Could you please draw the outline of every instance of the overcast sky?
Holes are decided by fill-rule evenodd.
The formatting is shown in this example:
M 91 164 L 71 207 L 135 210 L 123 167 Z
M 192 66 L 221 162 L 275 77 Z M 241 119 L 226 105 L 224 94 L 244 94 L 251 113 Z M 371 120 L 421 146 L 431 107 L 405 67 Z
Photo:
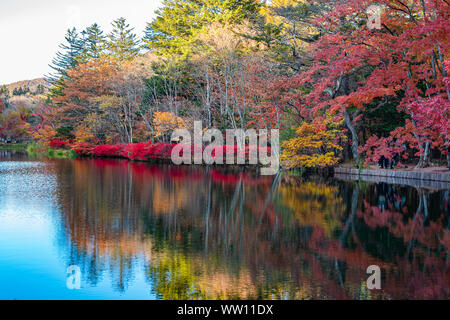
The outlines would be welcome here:
M 65 33 L 68 28 L 75 26 L 79 31 L 92 23 L 97 22 L 107 34 L 110 30 L 110 23 L 115 19 L 122 16 L 126 18 L 129 24 L 135 28 L 135 33 L 141 36 L 147 22 L 151 21 L 154 16 L 154 12 L 160 5 L 161 0 L 14 0 L 0 0 L 0 84 L 7 84 L 21 80 L 28 80 L 41 77 L 51 71 L 48 66 L 58 49 L 59 43 L 63 42 Z

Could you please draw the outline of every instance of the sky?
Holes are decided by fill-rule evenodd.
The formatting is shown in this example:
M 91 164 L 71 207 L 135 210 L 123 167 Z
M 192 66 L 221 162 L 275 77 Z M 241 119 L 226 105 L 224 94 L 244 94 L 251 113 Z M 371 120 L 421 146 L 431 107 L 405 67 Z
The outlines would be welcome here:
M 0 0 L 0 84 L 8 84 L 16 81 L 33 79 L 42 77 L 51 71 L 49 65 L 58 50 L 58 45 L 63 41 L 67 28 L 76 27 L 79 31 L 95 22 L 99 24 L 106 34 L 111 30 L 111 22 L 115 19 L 121 17 L 126 18 L 128 23 L 134 28 L 137 35 L 142 36 L 146 23 L 153 19 L 155 10 L 159 7 L 162 0 L 31 0 Z

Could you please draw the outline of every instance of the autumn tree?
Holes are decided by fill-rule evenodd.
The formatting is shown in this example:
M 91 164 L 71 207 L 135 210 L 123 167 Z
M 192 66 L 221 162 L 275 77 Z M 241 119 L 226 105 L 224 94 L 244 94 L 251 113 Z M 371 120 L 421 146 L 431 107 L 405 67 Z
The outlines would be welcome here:
M 0 114 L 3 113 L 3 112 L 5 109 L 6 108 L 2 98 L 0 98 Z
M 28 126 L 25 117 L 20 114 L 20 112 L 15 111 L 11 112 L 7 112 L 0 115 L 0 135 L 7 138 L 13 139 L 17 141 L 23 141 L 29 136 L 27 128 Z
M 273 73 L 269 72 L 270 62 L 264 60 L 263 55 L 256 53 L 258 46 L 257 42 L 239 34 L 250 33 L 248 26 L 243 25 L 231 27 L 217 23 L 205 29 L 202 33 L 198 35 L 193 57 L 195 72 L 192 73 L 198 82 L 199 90 L 208 125 L 220 128 L 238 128 L 245 129 L 250 125 L 268 128 L 278 127 L 278 121 L 281 115 L 277 107 L 266 100 L 267 94 L 270 89 L 270 84 L 274 79 Z
M 0 87 L 0 99 L 2 103 L 4 108 L 7 108 L 8 106 L 8 101 L 10 97 L 9 91 L 5 84 Z
M 185 126 L 184 120 L 182 118 L 178 117 L 174 114 L 169 112 L 155 112 L 153 120 L 153 125 L 155 132 L 155 138 L 160 139 L 165 142 L 169 142 L 172 131 L 179 128 L 184 128 Z
M 58 134 L 54 127 L 48 124 L 44 124 L 42 125 L 35 129 L 37 130 L 30 131 L 35 141 L 36 141 L 42 145 L 47 147 L 50 146 L 50 142 L 56 139 Z
M 343 149 L 342 145 L 345 140 L 341 127 L 343 122 L 327 116 L 328 117 L 315 119 L 315 121 L 310 123 L 305 121 L 296 131 L 297 136 L 283 143 L 283 152 L 281 158 L 283 164 L 286 168 L 307 167 L 322 167 L 333 166 L 339 162 L 339 154 Z
M 448 30 L 448 5 L 443 1 L 422 1 L 420 5 L 412 1 L 408 1 L 401 4 L 397 1 L 382 1 L 384 12 L 381 18 L 383 22 L 381 30 L 369 29 L 367 25 L 367 9 L 371 1 L 357 0 L 345 1 L 334 2 L 334 9 L 315 20 L 323 24 L 324 35 L 311 47 L 314 52 L 314 63 L 308 70 L 297 77 L 299 85 L 312 88 L 306 96 L 306 104 L 315 112 L 326 110 L 343 116 L 347 127 L 351 134 L 353 158 L 358 162 L 361 139 L 358 123 L 364 110 L 385 106 L 388 103 L 396 103 L 397 109 L 405 112 L 413 124 L 411 128 L 420 156 L 419 167 L 427 162 L 432 144 L 436 146 L 442 144 L 431 136 L 420 120 L 420 114 L 433 113 L 435 102 L 447 104 L 449 93 L 448 87 L 443 80 L 447 75 L 443 65 L 448 49 L 446 38 Z
M 85 126 L 96 131 L 97 138 L 104 139 L 105 129 L 109 126 L 102 120 L 103 116 L 99 110 L 95 99 L 99 97 L 110 94 L 112 90 L 110 80 L 116 71 L 118 66 L 116 61 L 107 57 L 102 57 L 88 61 L 87 63 L 81 64 L 74 69 L 68 71 L 69 80 L 65 81 L 65 86 L 63 90 L 63 95 L 53 98 L 53 107 L 48 111 L 59 124 L 59 126 L 71 127 L 75 129 L 80 126 Z
M 167 58 L 159 58 L 152 55 L 152 75 L 144 80 L 146 88 L 143 102 L 141 105 L 141 112 L 144 122 L 148 129 L 154 133 L 154 129 L 152 123 L 155 112 L 167 112 L 172 113 L 177 116 L 182 115 L 185 117 L 196 117 L 197 121 L 202 116 L 198 114 L 198 100 L 196 88 L 192 72 L 194 71 L 186 64 L 175 57 Z
M 118 141 L 125 143 L 134 143 L 134 131 L 141 120 L 148 124 L 152 121 L 146 117 L 143 104 L 143 98 L 146 90 L 145 79 L 152 75 L 151 64 L 148 63 L 152 58 L 150 53 L 141 57 L 134 58 L 133 60 L 125 61 L 117 65 L 117 69 L 111 77 L 110 82 L 111 90 L 108 95 L 102 95 L 94 100 L 99 103 L 99 111 L 105 116 L 105 120 L 114 127 L 113 131 L 116 135 Z

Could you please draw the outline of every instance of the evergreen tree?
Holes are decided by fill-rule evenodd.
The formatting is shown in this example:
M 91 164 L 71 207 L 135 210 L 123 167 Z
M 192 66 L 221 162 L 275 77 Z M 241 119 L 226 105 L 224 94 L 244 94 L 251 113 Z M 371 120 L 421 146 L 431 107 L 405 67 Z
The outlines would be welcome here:
M 45 87 L 41 84 L 40 83 L 37 87 L 36 92 L 36 94 L 43 94 L 45 91 Z
M 27 95 L 25 94 L 30 93 L 30 88 L 27 86 L 23 87 L 22 86 L 15 88 L 13 91 L 13 95 L 16 96 Z
M 136 36 L 133 32 L 134 29 L 129 26 L 126 22 L 125 18 L 122 17 L 112 22 L 113 30 L 108 36 L 109 40 L 108 44 L 108 48 L 112 55 L 113 56 L 120 60 L 129 60 L 135 57 L 139 54 L 139 41 Z
M 190 44 L 197 33 L 206 25 L 216 22 L 227 24 L 237 24 L 241 22 L 245 19 L 250 19 L 256 16 L 263 2 L 255 0 L 164 0 L 162 4 L 162 8 L 156 11 L 157 16 L 154 21 L 148 24 L 146 28 L 144 40 L 148 49 L 164 55 L 176 54 L 189 55 L 190 51 Z
M 61 50 L 57 53 L 50 66 L 55 72 L 45 77 L 46 79 L 52 86 L 49 91 L 49 97 L 61 96 L 66 82 L 69 78 L 67 72 L 69 70 L 92 59 L 97 58 L 104 52 L 106 38 L 103 34 L 103 32 L 96 23 L 94 23 L 79 34 L 77 32 L 76 28 L 69 29 L 66 34 L 64 43 L 59 46 Z
M 9 94 L 9 90 L 7 89 L 6 85 L 2 85 L 0 88 L 0 110 L 2 105 L 3 107 L 3 109 L 8 107 L 8 99 L 10 98 Z
M 104 53 L 106 46 L 106 38 L 103 32 L 100 28 L 96 22 L 90 26 L 85 29 L 87 30 L 82 31 L 81 48 L 82 48 L 81 52 L 80 59 L 79 58 L 80 63 L 84 63 L 92 59 L 96 59 L 100 57 Z
M 0 97 L 6 99 L 10 98 L 9 97 L 9 91 L 6 86 L 7 85 L 2 85 L 0 88 Z
M 58 82 L 62 81 L 67 78 L 67 70 L 68 70 L 77 66 L 81 52 L 82 46 L 81 40 L 79 35 L 76 30 L 76 28 L 68 29 L 65 38 L 65 43 L 60 44 L 59 47 L 62 51 L 57 52 L 56 57 L 52 61 L 50 66 L 54 71 L 54 73 L 50 74 L 45 77 L 47 81 L 53 85 L 57 85 Z

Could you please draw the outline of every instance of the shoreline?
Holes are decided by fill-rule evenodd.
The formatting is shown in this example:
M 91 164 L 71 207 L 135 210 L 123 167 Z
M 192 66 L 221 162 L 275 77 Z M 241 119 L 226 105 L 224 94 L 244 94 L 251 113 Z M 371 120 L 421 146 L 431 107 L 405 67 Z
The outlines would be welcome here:
M 360 180 L 371 182 L 381 182 L 406 185 L 418 187 L 424 187 L 442 189 L 450 189 L 450 171 L 439 173 L 441 172 L 411 171 L 402 170 L 382 169 L 375 170 L 371 169 L 362 169 L 362 170 L 351 168 L 346 168 L 341 166 L 334 169 L 334 176 L 339 179 L 348 180 Z
M 373 166 L 367 169 L 358 169 L 341 165 L 337 167 L 319 170 L 326 175 L 331 175 L 342 180 L 361 180 L 371 182 L 382 182 L 414 186 L 428 186 L 432 188 L 446 189 L 450 189 L 450 170 L 444 167 L 440 167 L 426 168 L 418 170 L 411 169 L 380 169 Z M 161 151 L 151 155 L 146 154 L 144 157 L 134 156 L 125 156 L 122 150 L 102 150 L 101 154 L 96 154 L 93 147 L 88 153 L 76 152 L 78 158 L 109 159 L 119 159 L 131 161 L 167 164 L 170 162 L 166 154 L 168 150 Z M 0 144 L 0 150 L 9 150 L 26 151 L 28 145 L 16 144 Z M 261 165 L 252 165 L 247 163 L 244 165 L 226 165 L 233 170 L 257 170 L 261 168 Z M 55 155 L 49 158 L 71 158 L 66 154 L 71 150 L 63 149 L 51 149 Z M 299 170 L 301 174 L 309 169 L 294 169 L 287 170 L 281 166 L 279 171 L 287 174 L 291 173 L 298 174 Z M 121 149 L 125 145 L 111 145 L 110 147 Z M 150 144 L 151 148 L 165 143 Z M 204 164 L 191 164 L 187 166 L 204 166 Z M 224 167 L 223 165 L 211 164 L 212 167 Z M 107 145 L 99 145 L 99 147 L 104 147 Z M 46 156 L 49 156 L 47 149 Z M 63 152 L 64 156 L 58 153 Z
M 26 150 L 27 146 L 27 144 L 10 144 L 0 143 L 0 150 Z

